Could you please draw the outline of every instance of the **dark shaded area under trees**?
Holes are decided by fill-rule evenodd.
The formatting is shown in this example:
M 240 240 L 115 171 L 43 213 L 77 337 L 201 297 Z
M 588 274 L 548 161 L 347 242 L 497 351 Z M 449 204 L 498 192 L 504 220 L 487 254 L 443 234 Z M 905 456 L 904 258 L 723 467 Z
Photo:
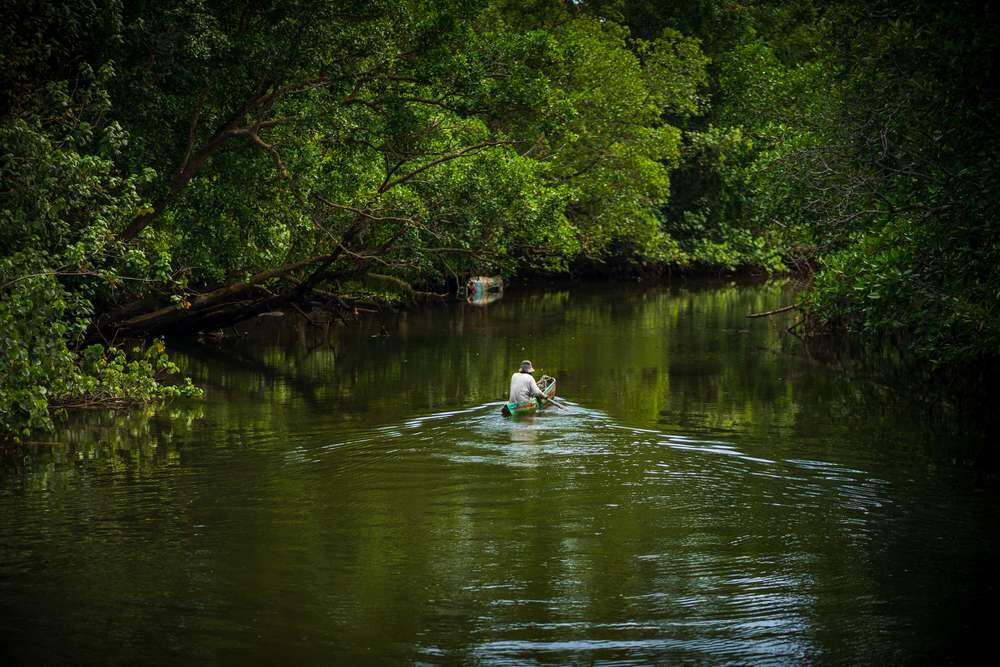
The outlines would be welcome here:
M 801 308 L 806 333 L 846 332 L 871 340 L 889 340 L 919 367 L 981 377 L 995 369 L 1000 345 L 1000 261 L 996 218 L 998 158 L 997 14 L 987 3 L 759 2 L 529 2 L 329 3 L 308 1 L 145 3 L 0 1 L 6 23 L 0 30 L 0 346 L 0 431 L 16 435 L 51 426 L 52 408 L 103 402 L 134 403 L 198 390 L 164 381 L 177 372 L 159 341 L 125 354 L 111 342 L 214 327 L 288 304 L 352 293 L 432 291 L 469 273 L 558 274 L 581 270 L 622 273 L 710 270 L 800 271 L 812 277 Z

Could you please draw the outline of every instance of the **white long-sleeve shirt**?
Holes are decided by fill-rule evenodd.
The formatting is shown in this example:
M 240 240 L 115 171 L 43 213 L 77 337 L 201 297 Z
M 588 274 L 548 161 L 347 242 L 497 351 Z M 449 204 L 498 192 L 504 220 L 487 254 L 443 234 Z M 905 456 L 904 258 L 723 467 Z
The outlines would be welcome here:
M 537 397 L 544 398 L 544 394 L 530 373 L 515 372 L 511 378 L 509 398 L 509 402 L 514 403 L 525 403 L 533 397 Z

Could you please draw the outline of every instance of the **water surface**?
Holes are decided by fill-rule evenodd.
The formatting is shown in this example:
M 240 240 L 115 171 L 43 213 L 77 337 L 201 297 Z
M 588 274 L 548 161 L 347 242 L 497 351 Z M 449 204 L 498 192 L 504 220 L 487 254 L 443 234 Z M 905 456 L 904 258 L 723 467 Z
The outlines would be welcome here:
M 790 316 L 748 320 L 745 314 L 786 304 L 794 296 L 784 282 L 744 285 L 726 282 L 655 287 L 602 285 L 542 292 L 514 291 L 485 308 L 459 304 L 365 317 L 353 326 L 311 325 L 293 317 L 260 319 L 240 341 L 186 346 L 179 359 L 207 396 L 140 414 L 83 416 L 48 443 L 0 449 L 0 661 L 17 663 L 244 662 L 605 663 L 694 662 L 905 662 L 959 658 L 988 643 L 986 615 L 996 593 L 998 496 L 982 465 L 983 443 L 937 414 L 897 400 L 892 391 L 845 371 L 846 360 L 811 354 L 782 331 Z M 512 421 L 498 414 L 510 374 L 524 357 L 556 378 L 568 409 Z

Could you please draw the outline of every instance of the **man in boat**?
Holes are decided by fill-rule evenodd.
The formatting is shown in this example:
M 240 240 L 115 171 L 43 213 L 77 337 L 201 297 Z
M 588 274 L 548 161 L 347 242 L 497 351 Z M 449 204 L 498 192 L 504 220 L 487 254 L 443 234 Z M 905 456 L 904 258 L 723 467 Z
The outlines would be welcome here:
M 529 401 L 533 397 L 539 398 L 539 407 L 544 405 L 547 399 L 544 393 L 540 388 L 531 374 L 535 371 L 530 360 L 526 360 L 521 362 L 519 371 L 514 373 L 511 378 L 509 397 L 509 402 L 517 404 Z

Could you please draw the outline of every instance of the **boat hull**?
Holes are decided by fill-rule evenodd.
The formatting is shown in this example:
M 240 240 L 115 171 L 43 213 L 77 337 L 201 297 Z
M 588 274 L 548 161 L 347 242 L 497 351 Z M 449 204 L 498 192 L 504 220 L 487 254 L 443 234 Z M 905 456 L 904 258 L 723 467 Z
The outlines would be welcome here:
M 532 414 L 541 409 L 538 399 L 533 398 L 528 401 L 519 403 L 511 402 L 505 403 L 501 411 L 504 416 L 518 416 Z M 548 399 L 554 398 L 556 394 L 556 379 L 544 374 L 538 383 L 540 388 Z

